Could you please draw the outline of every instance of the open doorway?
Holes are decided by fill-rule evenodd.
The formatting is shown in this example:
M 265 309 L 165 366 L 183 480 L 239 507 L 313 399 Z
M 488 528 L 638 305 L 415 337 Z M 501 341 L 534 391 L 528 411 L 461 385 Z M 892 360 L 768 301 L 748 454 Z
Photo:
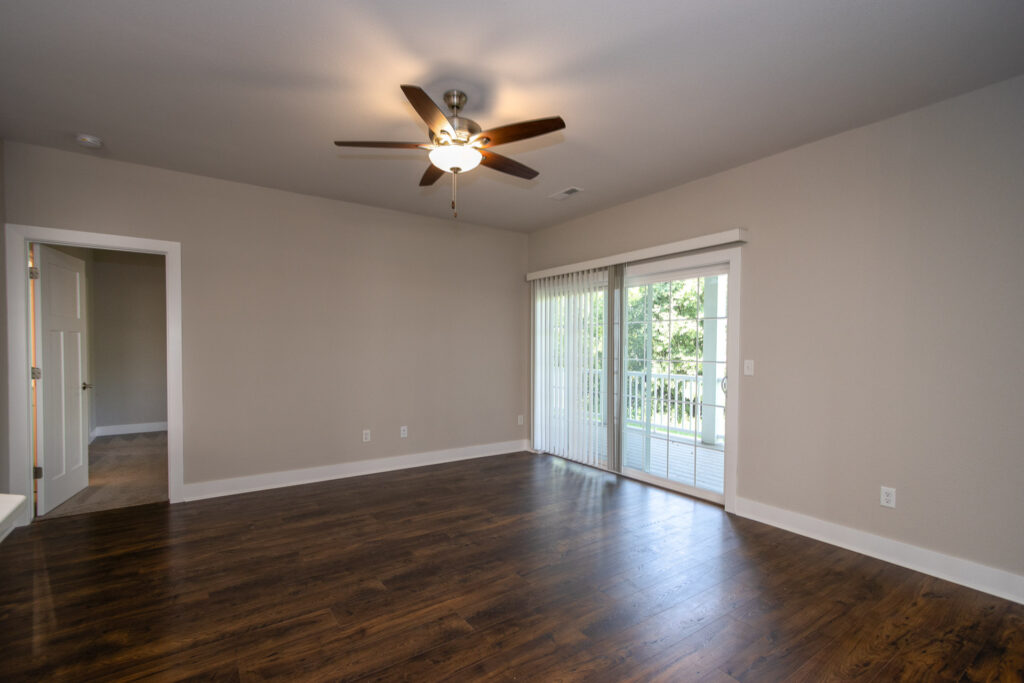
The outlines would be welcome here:
M 34 477 L 32 454 L 30 319 L 28 290 L 29 276 L 28 253 L 30 244 L 39 242 L 55 245 L 157 254 L 165 259 L 165 299 L 167 494 L 171 503 L 184 501 L 182 355 L 181 338 L 181 244 L 169 241 L 8 223 L 5 227 L 6 257 L 8 343 L 9 453 L 8 467 L 11 493 L 24 496 L 29 501 L 33 499 Z M 33 506 L 24 504 L 18 514 L 17 525 L 29 524 L 34 516 Z
M 29 258 L 34 267 L 29 284 L 30 332 L 34 368 L 32 424 L 36 515 L 51 518 L 168 500 L 165 266 L 164 255 L 30 243 Z

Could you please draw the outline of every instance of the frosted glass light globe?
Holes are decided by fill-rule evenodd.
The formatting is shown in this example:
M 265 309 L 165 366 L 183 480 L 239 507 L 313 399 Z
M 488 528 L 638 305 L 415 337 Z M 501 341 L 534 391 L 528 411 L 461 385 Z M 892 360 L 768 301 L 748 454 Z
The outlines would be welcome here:
M 455 168 L 460 173 L 470 171 L 480 164 L 482 157 L 481 152 L 475 148 L 460 144 L 448 144 L 436 148 L 430 151 L 428 156 L 432 164 L 444 171 L 452 173 Z

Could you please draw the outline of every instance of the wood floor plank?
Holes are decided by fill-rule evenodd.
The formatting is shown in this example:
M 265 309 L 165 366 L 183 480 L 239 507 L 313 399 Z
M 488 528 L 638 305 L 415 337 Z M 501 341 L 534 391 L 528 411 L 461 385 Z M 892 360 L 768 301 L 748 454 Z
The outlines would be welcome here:
M 1000 622 L 987 641 L 983 644 L 964 676 L 964 680 L 973 682 L 990 681 L 995 682 L 1024 681 L 1024 605 L 1012 604 L 1007 607 Z
M 0 680 L 161 680 L 602 681 L 919 680 L 1020 681 L 1024 670 L 1024 607 L 726 513 L 716 506 L 547 456 L 519 453 L 176 505 L 158 504 L 45 520 L 14 531 L 0 548 Z

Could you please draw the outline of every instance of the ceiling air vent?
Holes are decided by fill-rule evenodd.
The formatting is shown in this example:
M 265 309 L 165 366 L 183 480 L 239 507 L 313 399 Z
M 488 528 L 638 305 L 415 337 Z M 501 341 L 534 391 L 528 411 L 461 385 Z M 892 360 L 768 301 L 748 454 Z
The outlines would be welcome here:
M 553 200 L 560 201 L 568 198 L 578 193 L 582 192 L 582 188 L 572 186 L 548 196 Z

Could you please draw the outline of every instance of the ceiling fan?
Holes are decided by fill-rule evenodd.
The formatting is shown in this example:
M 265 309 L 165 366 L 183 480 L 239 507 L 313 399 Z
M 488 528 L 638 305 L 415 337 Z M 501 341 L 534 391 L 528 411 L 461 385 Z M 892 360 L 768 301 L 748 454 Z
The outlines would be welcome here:
M 421 178 L 419 186 L 431 186 L 446 172 L 453 175 L 452 209 L 457 218 L 456 201 L 457 176 L 481 165 L 524 179 L 531 179 L 539 175 L 537 171 L 510 158 L 491 151 L 490 147 L 538 136 L 565 128 L 565 122 L 558 116 L 515 123 L 484 130 L 475 121 L 458 115 L 468 101 L 465 92 L 455 89 L 444 92 L 444 102 L 453 114 L 449 117 L 445 115 L 421 87 L 402 84 L 401 89 L 415 110 L 428 126 L 430 143 L 371 141 L 335 141 L 336 146 L 428 150 L 431 164 Z

